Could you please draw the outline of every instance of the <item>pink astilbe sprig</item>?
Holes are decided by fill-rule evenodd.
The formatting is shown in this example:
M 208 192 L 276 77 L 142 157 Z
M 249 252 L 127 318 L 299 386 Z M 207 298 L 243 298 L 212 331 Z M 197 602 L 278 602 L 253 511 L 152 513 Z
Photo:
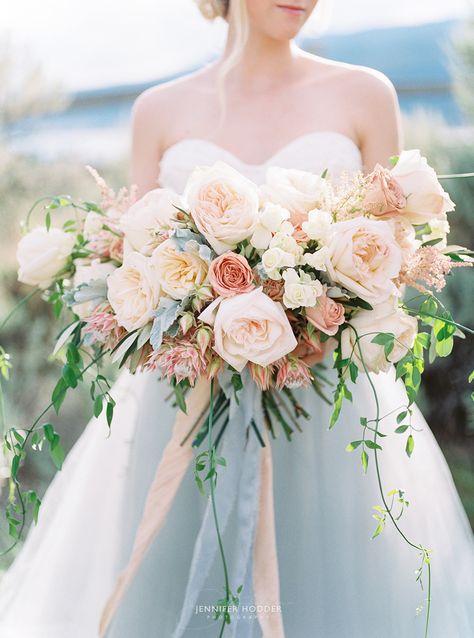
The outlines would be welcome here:
M 460 267 L 472 266 L 472 263 L 464 262 L 455 262 L 448 256 L 439 251 L 435 246 L 424 246 L 419 248 L 413 255 L 408 258 L 399 278 L 400 283 L 413 287 L 423 293 L 430 293 L 429 288 L 434 288 L 438 293 L 446 286 L 446 276 L 450 273 L 453 268 Z
M 101 207 L 104 211 L 113 210 L 120 215 L 126 211 L 137 200 L 138 188 L 136 185 L 132 185 L 129 189 L 123 186 L 117 193 L 108 185 L 103 177 L 99 174 L 97 170 L 87 164 L 86 168 L 94 179 L 100 192 L 100 201 Z
M 277 370 L 275 384 L 278 389 L 285 387 L 290 389 L 303 388 L 310 386 L 312 380 L 311 369 L 301 358 L 289 355 L 275 362 L 275 366 Z
M 110 306 L 103 306 L 97 310 L 90 316 L 85 319 L 86 324 L 84 328 L 84 335 L 87 335 L 89 343 L 99 343 L 104 345 L 106 349 L 113 349 L 117 344 L 126 334 L 126 330 L 122 327 L 118 325 L 116 317 Z

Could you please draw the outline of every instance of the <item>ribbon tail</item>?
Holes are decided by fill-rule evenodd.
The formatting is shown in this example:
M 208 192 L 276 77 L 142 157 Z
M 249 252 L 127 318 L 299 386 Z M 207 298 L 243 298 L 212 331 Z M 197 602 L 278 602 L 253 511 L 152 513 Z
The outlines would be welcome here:
M 190 445 L 179 445 L 198 417 L 205 411 L 209 401 L 210 383 L 202 378 L 189 393 L 187 399 L 187 414 L 179 411 L 174 424 L 172 436 L 164 451 L 148 493 L 141 522 L 137 530 L 131 555 L 127 566 L 118 579 L 116 585 L 103 610 L 99 628 L 99 637 L 103 638 L 123 598 L 147 551 L 164 524 L 168 513 L 172 505 L 181 482 L 193 458 L 193 451 Z
M 283 619 L 280 606 L 280 592 L 273 497 L 273 477 L 271 447 L 267 432 L 265 431 L 265 446 L 262 450 L 260 489 L 260 508 L 254 550 L 254 566 L 253 577 L 255 601 L 259 623 L 263 634 L 263 638 L 284 638 Z

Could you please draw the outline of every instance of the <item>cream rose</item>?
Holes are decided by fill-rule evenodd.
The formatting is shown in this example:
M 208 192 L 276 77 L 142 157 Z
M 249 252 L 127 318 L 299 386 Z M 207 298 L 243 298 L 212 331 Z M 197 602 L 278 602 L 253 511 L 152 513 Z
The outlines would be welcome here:
M 341 285 L 369 303 L 380 303 L 398 291 L 393 281 L 399 274 L 402 261 L 401 250 L 396 241 L 392 227 L 390 222 L 381 220 L 371 220 L 361 217 L 333 224 L 331 234 L 327 241 L 328 250 L 327 269 L 328 274 L 332 281 Z
M 73 281 L 73 284 L 76 288 L 82 284 L 86 284 L 95 281 L 106 281 L 110 274 L 117 269 L 111 262 L 101 262 L 100 259 L 94 259 L 89 263 L 83 262 L 79 260 L 75 260 L 76 270 Z M 95 306 L 94 302 L 87 302 L 74 305 L 74 312 L 81 318 L 88 317 L 93 311 Z
M 297 342 L 290 324 L 281 304 L 273 301 L 259 288 L 251 292 L 214 301 L 199 317 L 204 322 L 214 326 L 214 349 L 220 357 L 240 372 L 250 362 L 263 366 L 268 366 L 295 349 Z
M 146 255 L 150 255 L 157 244 L 156 239 L 157 232 L 170 229 L 178 213 L 176 206 L 183 207 L 180 197 L 170 189 L 158 188 L 148 192 L 129 209 L 120 219 L 120 226 L 128 243 L 132 249 L 140 252 Z
M 205 237 L 217 254 L 221 254 L 236 247 L 238 243 L 251 237 L 258 221 L 259 200 L 257 186 L 233 168 L 222 162 L 218 162 L 210 167 L 199 167 L 194 170 L 187 183 L 184 194 L 184 198 L 198 229 Z
M 152 254 L 151 259 L 157 275 L 157 277 L 162 289 L 165 293 L 174 299 L 183 299 L 203 284 L 206 279 L 209 265 L 207 261 L 200 257 L 199 252 L 199 247 L 190 247 L 183 251 L 180 251 L 172 239 L 168 239 L 157 247 Z
M 148 323 L 153 317 L 153 311 L 157 308 L 161 290 L 156 271 L 150 258 L 136 252 L 131 252 L 125 257 L 123 265 L 115 270 L 107 279 L 108 291 L 108 299 L 117 317 L 118 324 L 129 331 L 142 327 Z
M 304 307 L 314 306 L 318 297 L 323 293 L 323 288 L 320 281 L 311 278 L 311 276 L 303 271 L 298 272 L 293 269 L 286 269 L 283 274 L 283 278 L 285 282 L 283 304 L 288 308 L 292 309 Z
M 324 241 L 327 237 L 330 231 L 332 223 L 332 217 L 330 213 L 326 211 L 316 209 L 309 211 L 307 221 L 302 223 L 302 230 L 305 232 L 309 239 L 320 241 Z
M 395 299 L 391 298 L 383 303 L 376 305 L 371 311 L 361 310 L 349 321 L 350 326 L 344 330 L 341 335 L 341 349 L 343 359 L 353 356 L 353 361 L 362 372 L 364 368 L 359 350 L 356 344 L 356 331 L 360 339 L 360 345 L 365 363 L 369 372 L 378 373 L 382 371 L 386 372 L 392 364 L 397 362 L 407 353 L 407 349 L 412 347 L 417 333 L 418 325 L 417 319 L 408 315 L 399 308 Z M 377 333 L 392 333 L 395 337 L 394 348 L 386 360 L 383 346 L 372 342 Z
M 422 224 L 434 218 L 441 217 L 446 213 L 454 210 L 455 206 L 448 194 L 444 190 L 438 180 L 436 173 L 432 167 L 428 165 L 426 158 L 422 156 L 419 150 L 415 149 L 402 152 L 396 165 L 391 169 L 391 173 L 403 191 L 406 198 L 406 205 L 402 212 L 405 218 L 415 224 Z
M 17 246 L 16 257 L 19 265 L 18 280 L 23 283 L 33 286 L 38 286 L 42 289 L 46 289 L 51 285 L 55 278 L 65 267 L 74 247 L 75 239 L 73 234 L 54 228 L 38 227 L 22 237 Z
M 260 187 L 260 196 L 264 202 L 272 202 L 284 207 L 290 211 L 291 216 L 290 220 L 296 226 L 300 226 L 302 222 L 306 220 L 308 211 L 317 208 L 326 208 L 330 200 L 331 191 L 328 181 L 317 175 L 305 171 L 275 167 L 269 167 L 266 173 L 266 183 Z

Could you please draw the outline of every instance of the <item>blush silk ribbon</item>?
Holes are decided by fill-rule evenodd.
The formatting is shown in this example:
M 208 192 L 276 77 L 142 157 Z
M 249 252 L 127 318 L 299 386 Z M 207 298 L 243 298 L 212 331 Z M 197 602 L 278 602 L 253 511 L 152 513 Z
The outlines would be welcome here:
M 221 531 L 225 531 L 233 506 L 238 510 L 237 540 L 239 549 L 232 580 L 236 587 L 245 582 L 244 593 L 248 598 L 253 576 L 254 603 L 263 638 L 285 638 L 279 596 L 279 579 L 274 514 L 271 446 L 264 426 L 261 405 L 261 393 L 247 375 L 237 404 L 231 384 L 220 381 L 224 391 L 231 400 L 229 420 L 223 440 L 222 455 L 226 458 L 227 467 L 221 471 L 215 495 Z M 99 629 L 99 638 L 104 638 L 127 590 L 154 540 L 163 526 L 183 478 L 194 457 L 190 442 L 180 445 L 188 432 L 205 414 L 209 403 L 210 382 L 201 378 L 186 396 L 187 413 L 177 412 L 171 438 L 164 451 L 148 493 L 141 521 L 137 530 L 129 562 L 119 577 L 102 613 Z M 196 539 L 184 601 L 173 638 L 181 638 L 186 630 L 217 550 L 211 507 L 209 501 Z M 265 447 L 261 447 L 251 427 L 252 418 L 264 436 Z M 237 617 L 231 624 L 232 636 L 243 636 L 243 629 Z

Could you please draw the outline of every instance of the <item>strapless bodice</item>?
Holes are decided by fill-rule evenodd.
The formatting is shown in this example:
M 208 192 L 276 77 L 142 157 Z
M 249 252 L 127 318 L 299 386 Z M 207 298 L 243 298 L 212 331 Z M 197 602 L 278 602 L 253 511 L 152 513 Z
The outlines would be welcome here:
M 210 165 L 217 161 L 224 161 L 238 170 L 244 175 L 256 183 L 261 185 L 265 180 L 265 174 L 268 167 L 273 166 L 303 170 L 318 174 L 327 169 L 332 178 L 336 179 L 344 172 L 351 173 L 362 169 L 362 159 L 360 150 L 352 139 L 341 133 L 330 131 L 318 131 L 299 136 L 286 145 L 261 164 L 248 164 L 226 149 L 208 140 L 195 138 L 184 139 L 170 146 L 163 154 L 160 167 L 160 185 L 174 190 L 179 193 L 183 191 L 187 178 L 196 165 Z

